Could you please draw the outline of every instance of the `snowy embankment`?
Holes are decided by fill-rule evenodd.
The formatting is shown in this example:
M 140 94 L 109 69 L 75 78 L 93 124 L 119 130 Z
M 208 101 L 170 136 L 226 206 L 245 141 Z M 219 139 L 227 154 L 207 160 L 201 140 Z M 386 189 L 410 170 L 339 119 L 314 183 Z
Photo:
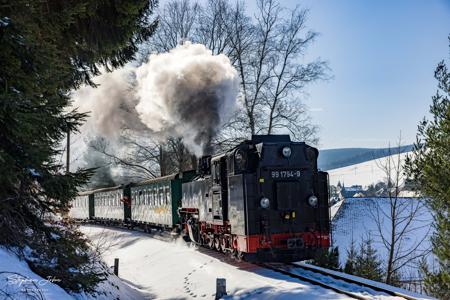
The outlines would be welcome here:
M 226 278 L 228 296 L 224 299 L 348 299 L 346 297 L 316 286 L 301 282 L 287 276 L 247 263 L 234 263 L 219 252 L 215 255 L 207 254 L 194 247 L 189 247 L 183 240 L 169 241 L 159 240 L 140 232 L 91 226 L 83 226 L 82 231 L 95 242 L 97 241 L 106 246 L 103 256 L 107 262 L 112 262 L 116 258 L 120 258 L 119 277 L 126 281 L 131 282 L 150 293 L 152 299 L 213 299 L 215 294 L 215 286 L 216 278 Z
M 346 187 L 353 185 L 358 185 L 367 186 L 371 184 L 375 184 L 381 181 L 385 180 L 386 175 L 380 167 L 380 164 L 383 164 L 387 158 L 385 156 L 384 158 L 376 159 L 353 165 L 336 169 L 328 170 L 330 181 L 330 185 L 336 186 L 338 182 L 344 183 Z M 411 152 L 401 153 L 400 156 L 401 162 L 404 163 L 407 155 L 412 153 Z M 397 155 L 394 155 L 390 158 L 397 163 Z
M 31 271 L 28 265 L 25 261 L 21 260 L 13 253 L 0 246 L 0 299 L 12 299 L 10 300 L 23 299 L 56 300 L 89 300 L 93 299 L 100 300 L 125 299 L 145 299 L 144 295 L 121 281 L 120 279 L 113 275 L 109 276 L 107 281 L 100 283 L 96 290 L 98 294 L 92 295 L 83 293 L 75 294 L 70 294 L 57 285 L 58 278 L 43 278 Z
M 344 200 L 342 205 L 332 222 L 333 241 L 333 245 L 339 247 L 340 261 L 342 267 L 345 263 L 347 258 L 347 252 L 353 240 L 358 251 L 359 249 L 359 243 L 363 240 L 371 238 L 373 242 L 373 246 L 377 249 L 378 256 L 383 263 L 386 263 L 388 252 L 382 241 L 378 226 L 379 225 L 385 237 L 389 237 L 391 220 L 389 217 L 391 206 L 390 202 L 388 198 L 349 198 Z M 420 260 L 420 254 L 426 253 L 428 263 L 433 267 L 433 260 L 429 252 L 431 248 L 431 243 L 430 239 L 432 231 L 432 215 L 425 205 L 424 200 L 417 198 L 399 198 L 398 210 L 402 210 L 401 218 L 406 218 L 403 222 L 399 223 L 397 230 L 399 232 L 403 230 L 406 224 L 408 227 L 404 230 L 404 234 L 399 240 L 400 249 L 397 250 L 399 255 L 408 253 L 411 249 L 418 248 L 407 256 L 412 257 L 418 256 L 417 258 L 406 263 L 407 259 L 402 260 L 405 264 L 401 271 L 404 278 L 416 278 L 420 277 L 418 273 L 418 264 Z M 416 209 L 417 211 L 414 217 L 409 222 L 406 216 Z M 398 223 L 401 220 L 399 216 Z
M 156 239 L 149 235 L 141 232 L 85 225 L 80 229 L 95 243 L 103 245 L 103 257 L 108 262 L 113 262 L 116 257 L 120 259 L 119 277 L 126 282 L 131 282 L 142 290 L 147 291 L 152 299 L 213 299 L 215 294 L 215 286 L 216 278 L 226 278 L 228 296 L 223 299 L 347 299 L 348 297 L 334 292 L 278 273 L 249 263 L 237 263 L 220 254 L 191 247 L 180 239 L 173 241 L 169 239 L 163 240 Z M 377 299 L 395 299 L 383 294 L 370 298 Z

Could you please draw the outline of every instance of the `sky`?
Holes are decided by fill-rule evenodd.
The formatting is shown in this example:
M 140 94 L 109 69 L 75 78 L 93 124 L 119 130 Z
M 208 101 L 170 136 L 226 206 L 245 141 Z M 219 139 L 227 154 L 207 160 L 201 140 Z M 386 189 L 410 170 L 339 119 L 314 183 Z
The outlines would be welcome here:
M 450 1 L 438 0 L 400 0 L 394 1 L 382 0 L 374 1 L 352 0 L 280 0 L 283 6 L 293 8 L 297 5 L 309 9 L 309 20 L 306 26 L 321 34 L 305 55 L 305 61 L 319 57 L 329 62 L 332 79 L 326 82 L 318 82 L 308 88 L 304 102 L 309 106 L 313 120 L 320 128 L 320 141 L 319 148 L 374 147 L 384 147 L 396 144 L 401 131 L 402 144 L 414 143 L 418 122 L 425 116 L 429 116 L 428 110 L 431 103 L 431 96 L 437 92 L 437 82 L 433 76 L 437 63 L 444 59 L 449 62 L 449 43 L 447 38 L 450 33 Z M 246 2 L 250 11 L 255 9 L 254 1 Z

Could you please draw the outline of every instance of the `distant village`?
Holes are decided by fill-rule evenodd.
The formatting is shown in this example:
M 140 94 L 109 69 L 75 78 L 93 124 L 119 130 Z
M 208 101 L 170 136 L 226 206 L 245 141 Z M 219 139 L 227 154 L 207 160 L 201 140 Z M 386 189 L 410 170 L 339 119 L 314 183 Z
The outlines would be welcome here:
M 402 198 L 417 197 L 417 193 L 414 191 L 414 187 L 411 181 L 406 180 L 403 184 L 398 187 L 398 192 L 395 191 L 395 187 L 390 187 L 384 182 L 380 182 L 364 187 L 361 185 L 352 185 L 348 187 L 345 186 L 345 182 L 338 181 L 338 184 L 335 186 L 330 184 L 330 201 L 332 205 L 341 200 L 348 198 L 375 198 L 373 197 L 383 198 L 391 196 L 392 197 L 400 197 Z

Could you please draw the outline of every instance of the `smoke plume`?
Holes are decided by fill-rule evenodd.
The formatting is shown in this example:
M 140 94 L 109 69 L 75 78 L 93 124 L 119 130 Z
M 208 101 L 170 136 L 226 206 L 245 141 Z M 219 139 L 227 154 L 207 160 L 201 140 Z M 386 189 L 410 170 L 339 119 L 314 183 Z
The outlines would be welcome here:
M 135 83 L 134 74 L 135 68 L 129 65 L 110 73 L 104 72 L 93 80 L 98 86 L 94 88 L 90 86 L 84 86 L 72 93 L 73 107 L 78 107 L 80 112 L 89 112 L 90 117 L 84 125 L 83 132 L 89 132 L 91 136 L 95 136 L 99 135 L 114 139 L 118 137 L 123 129 L 126 128 L 137 130 L 141 130 L 146 127 L 140 121 L 135 110 L 138 101 L 134 96 L 133 86 Z
M 74 138 L 77 144 L 72 147 L 73 156 L 80 157 L 83 161 L 76 162 L 72 165 L 84 167 L 98 167 L 97 159 L 90 159 L 88 155 L 95 155 L 90 145 L 102 138 L 107 139 L 111 153 L 127 153 L 127 146 L 120 141 L 124 129 L 129 129 L 144 137 L 165 143 L 169 137 L 182 138 L 187 149 L 198 157 L 211 151 L 211 142 L 222 124 L 226 122 L 235 109 L 239 83 L 237 73 L 225 55 L 214 55 L 203 45 L 186 42 L 167 53 L 149 55 L 147 62 L 138 67 L 129 64 L 110 73 L 105 72 L 93 80 L 99 87 L 84 86 L 72 93 L 73 107 L 77 107 L 79 111 L 91 114 L 81 129 L 82 135 Z M 103 168 L 102 173 L 112 172 L 110 168 Z M 104 173 L 101 178 L 109 178 Z
M 186 42 L 167 53 L 150 55 L 148 63 L 141 65 L 136 71 L 136 97 L 138 101 L 136 109 L 142 122 L 155 133 L 164 136 L 170 136 L 181 137 L 189 150 L 197 156 L 210 152 L 211 141 L 221 126 L 234 110 L 239 88 L 238 74 L 225 55 L 214 55 L 203 45 Z

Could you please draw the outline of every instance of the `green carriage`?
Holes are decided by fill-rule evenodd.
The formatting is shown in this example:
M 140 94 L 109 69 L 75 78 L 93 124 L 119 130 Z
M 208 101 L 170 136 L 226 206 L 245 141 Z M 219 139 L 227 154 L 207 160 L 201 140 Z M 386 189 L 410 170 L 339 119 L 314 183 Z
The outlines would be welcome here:
M 181 199 L 182 195 L 181 186 L 183 182 L 190 181 L 196 172 L 183 172 L 153 179 L 146 180 L 132 185 L 130 189 L 131 201 L 131 217 L 134 223 L 141 224 L 146 224 L 155 226 L 172 227 L 179 223 L 179 216 L 177 211 L 181 204 Z

